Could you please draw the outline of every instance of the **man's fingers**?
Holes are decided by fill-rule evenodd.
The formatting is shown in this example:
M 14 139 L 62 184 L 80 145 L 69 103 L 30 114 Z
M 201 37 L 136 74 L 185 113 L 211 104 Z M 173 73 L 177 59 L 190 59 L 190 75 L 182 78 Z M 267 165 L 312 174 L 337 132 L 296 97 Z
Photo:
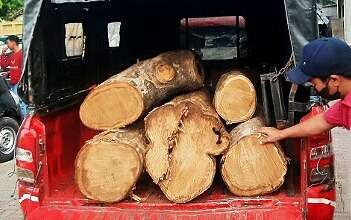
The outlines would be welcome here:
M 270 128 L 268 127 L 262 127 L 258 129 L 257 132 L 265 134 L 269 134 L 270 132 Z
M 260 140 L 260 144 L 264 144 L 276 142 L 275 138 L 269 136 L 267 137 L 262 136 L 259 140 Z

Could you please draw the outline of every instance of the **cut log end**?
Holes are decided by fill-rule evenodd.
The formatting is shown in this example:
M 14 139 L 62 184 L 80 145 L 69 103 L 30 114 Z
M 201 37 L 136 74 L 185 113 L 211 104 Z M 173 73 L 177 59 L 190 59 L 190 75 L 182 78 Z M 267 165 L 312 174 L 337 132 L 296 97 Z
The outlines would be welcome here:
M 215 93 L 214 100 L 214 105 L 218 114 L 229 124 L 242 122 L 247 120 L 251 118 L 255 111 L 256 107 L 256 94 L 255 89 L 252 83 L 246 76 L 238 74 L 226 74 L 221 77 L 219 82 Z
M 181 92 L 189 92 L 203 87 L 203 74 L 197 63 L 195 55 L 192 51 L 182 50 L 162 53 L 155 57 L 136 63 L 123 71 L 111 77 L 93 89 L 86 98 L 81 107 L 80 116 L 83 123 L 88 127 L 97 130 L 106 130 L 123 127 L 132 123 L 148 112 L 154 107 L 170 97 Z
M 94 89 L 94 93 L 87 96 L 80 108 L 80 117 L 84 125 L 90 128 L 98 130 L 110 129 L 118 127 L 123 127 L 134 121 L 139 118 L 142 113 L 143 109 L 143 101 L 142 94 L 136 89 L 128 83 L 115 83 L 99 88 Z
M 158 184 L 168 199 L 174 202 L 181 203 L 187 202 L 195 198 L 209 188 L 213 180 L 216 168 L 216 163 L 212 156 L 220 154 L 229 146 L 229 136 L 214 110 L 209 104 L 208 98 L 203 92 L 195 92 L 190 94 L 178 97 L 153 111 L 146 117 L 145 122 L 146 135 L 150 141 L 150 148 L 147 153 L 145 160 L 146 169 L 152 178 L 154 182 Z
M 79 189 L 87 198 L 103 202 L 116 202 L 121 200 L 127 196 L 134 186 L 141 172 L 143 166 L 143 162 L 135 148 L 127 144 L 103 142 L 89 143 L 80 151 L 76 159 L 76 167 L 75 180 Z
M 222 162 L 221 173 L 224 181 L 232 193 L 239 196 L 252 196 L 261 195 L 273 192 L 283 184 L 285 175 L 287 171 L 286 158 L 278 145 L 274 143 L 262 144 L 260 142 L 259 135 L 251 133 L 256 129 L 264 124 L 260 118 L 254 118 L 237 126 L 231 133 L 233 143 L 223 157 Z
M 156 67 L 156 79 L 161 83 L 167 83 L 171 81 L 175 78 L 176 74 L 174 68 L 169 65 L 165 64 L 161 64 Z

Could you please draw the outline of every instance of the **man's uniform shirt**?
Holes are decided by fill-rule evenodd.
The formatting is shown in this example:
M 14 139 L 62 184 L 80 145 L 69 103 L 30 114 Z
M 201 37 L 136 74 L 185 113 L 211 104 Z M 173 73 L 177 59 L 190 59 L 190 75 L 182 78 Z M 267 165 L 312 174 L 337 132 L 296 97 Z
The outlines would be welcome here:
M 324 116 L 326 121 L 331 125 L 343 127 L 349 130 L 350 130 L 351 124 L 351 92 L 349 92 L 344 99 L 338 101 L 326 111 Z

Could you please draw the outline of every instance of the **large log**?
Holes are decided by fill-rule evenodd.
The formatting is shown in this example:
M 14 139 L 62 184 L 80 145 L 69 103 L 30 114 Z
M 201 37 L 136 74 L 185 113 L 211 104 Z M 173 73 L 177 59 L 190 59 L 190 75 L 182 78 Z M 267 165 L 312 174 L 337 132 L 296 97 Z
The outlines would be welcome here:
M 231 131 L 232 141 L 230 148 L 223 156 L 221 162 L 222 163 L 221 172 L 224 181 L 232 193 L 239 196 L 252 196 L 261 195 L 273 192 L 283 184 L 285 175 L 287 171 L 286 159 L 282 151 L 277 143 L 260 144 L 260 134 L 255 133 L 256 129 L 264 125 L 262 118 L 255 117 L 239 125 Z
M 145 167 L 155 183 L 159 185 L 161 189 L 169 200 L 178 203 L 188 202 L 201 194 L 211 186 L 215 174 L 216 166 L 216 162 L 213 156 L 221 154 L 230 144 L 230 136 L 226 131 L 216 112 L 210 104 L 208 95 L 202 91 L 198 91 L 190 94 L 177 97 L 173 100 L 155 109 L 146 116 L 145 121 L 145 135 L 149 142 L 148 149 L 145 160 Z
M 256 106 L 256 92 L 254 86 L 250 80 L 243 72 L 239 71 L 231 71 L 222 75 L 217 83 L 213 101 L 214 106 L 218 114 L 229 124 L 237 123 L 245 121 L 251 118 L 255 112 Z
M 78 187 L 83 195 L 90 199 L 102 202 L 116 202 L 122 200 L 131 192 L 143 170 L 143 166 L 145 153 L 145 149 L 144 140 L 142 134 L 142 129 L 134 128 L 129 129 L 123 129 L 111 131 L 106 131 L 96 136 L 85 144 L 76 157 L 75 166 L 75 180 Z
M 93 89 L 85 99 L 80 108 L 80 117 L 84 125 L 92 129 L 101 130 L 123 127 L 137 120 L 143 113 L 147 113 L 153 107 L 171 96 L 181 92 L 189 92 L 201 88 L 203 85 L 204 77 L 198 62 L 193 52 L 185 50 L 181 50 L 163 53 L 154 58 L 142 61 L 136 64 L 107 80 Z

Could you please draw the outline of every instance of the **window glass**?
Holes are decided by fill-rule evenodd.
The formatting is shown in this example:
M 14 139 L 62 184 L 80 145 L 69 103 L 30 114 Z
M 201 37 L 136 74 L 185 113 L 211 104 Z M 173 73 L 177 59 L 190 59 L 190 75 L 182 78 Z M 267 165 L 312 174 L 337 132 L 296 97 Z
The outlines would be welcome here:
M 78 56 L 84 56 L 85 41 L 85 37 L 83 31 L 83 27 L 82 23 L 69 23 L 65 24 L 65 41 L 66 55 L 67 57 Z
M 108 23 L 108 33 L 109 47 L 119 47 L 120 41 L 120 30 L 121 22 L 110 22 L 112 23 Z
M 202 60 L 223 60 L 234 59 L 238 57 L 238 51 L 240 51 L 240 57 L 245 56 L 247 52 L 246 43 L 245 19 L 240 16 L 238 22 L 236 21 L 237 17 L 235 16 L 224 16 L 220 17 L 186 18 L 181 19 L 181 44 L 186 47 L 198 53 Z M 239 35 L 239 40 L 237 39 Z
M 336 5 L 337 4 L 337 0 L 318 0 L 317 2 L 321 4 L 323 6 Z

